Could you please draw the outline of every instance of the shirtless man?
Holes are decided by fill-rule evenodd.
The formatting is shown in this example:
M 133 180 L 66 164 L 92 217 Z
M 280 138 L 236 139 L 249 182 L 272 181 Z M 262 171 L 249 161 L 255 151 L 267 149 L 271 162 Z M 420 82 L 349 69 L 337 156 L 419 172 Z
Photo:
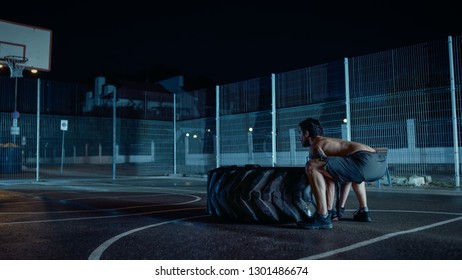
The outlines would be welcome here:
M 355 142 L 334 138 L 324 137 L 322 124 L 317 119 L 309 118 L 299 123 L 300 141 L 304 147 L 309 147 L 310 160 L 305 164 L 305 170 L 312 190 L 316 200 L 317 214 L 309 221 L 300 221 L 296 223 L 300 228 L 313 229 L 331 229 L 333 226 L 327 207 L 333 198 L 332 191 L 335 187 L 335 182 L 346 183 L 352 182 L 353 188 L 358 199 L 360 206 L 354 215 L 354 220 L 369 222 L 371 221 L 367 205 L 367 200 L 365 186 L 365 182 L 374 181 L 382 177 L 386 171 L 386 161 L 384 156 L 377 154 L 373 148 L 367 145 Z

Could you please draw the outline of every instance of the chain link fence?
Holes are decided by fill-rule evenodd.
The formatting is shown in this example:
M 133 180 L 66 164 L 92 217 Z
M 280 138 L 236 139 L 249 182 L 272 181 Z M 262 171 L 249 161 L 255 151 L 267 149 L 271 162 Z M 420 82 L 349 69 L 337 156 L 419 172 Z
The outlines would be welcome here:
M 319 118 L 325 127 L 325 135 L 361 142 L 376 147 L 387 147 L 389 167 L 393 176 L 429 176 L 459 185 L 459 141 L 461 134 L 462 105 L 461 94 L 461 36 L 443 41 L 430 42 L 342 60 L 254 79 L 188 92 L 183 91 L 181 82 L 138 86 L 106 83 L 105 78 L 97 77 L 93 85 L 73 84 L 22 78 L 16 83 L 4 73 L 0 76 L 0 91 L 2 95 L 0 106 L 0 180 L 35 179 L 69 177 L 85 177 L 154 176 L 170 174 L 204 175 L 216 166 L 255 164 L 266 166 L 304 166 L 308 150 L 299 144 L 298 123 L 308 117 Z M 68 126 L 63 130 L 63 120 Z

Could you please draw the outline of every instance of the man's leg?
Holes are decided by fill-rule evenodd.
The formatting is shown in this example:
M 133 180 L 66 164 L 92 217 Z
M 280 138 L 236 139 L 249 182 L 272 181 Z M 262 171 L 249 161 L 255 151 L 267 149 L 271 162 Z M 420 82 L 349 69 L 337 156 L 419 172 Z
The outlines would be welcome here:
M 315 196 L 316 202 L 317 213 L 323 215 L 327 214 L 327 199 L 326 194 L 327 186 L 326 181 L 324 177 L 320 170 L 326 163 L 318 160 L 310 160 L 305 167 L 305 171 L 307 175 L 311 188 Z
M 328 211 L 330 214 L 332 219 L 336 219 L 337 217 L 336 210 L 334 210 L 334 202 L 336 202 L 336 182 L 328 178 L 325 178 L 326 182 L 326 203 Z
M 327 208 L 328 210 L 332 210 L 334 205 L 335 197 L 335 183 L 332 181 L 328 182 L 326 182 L 326 200 Z
M 327 209 L 327 200 L 326 195 L 327 185 L 326 181 L 322 172 L 325 162 L 316 159 L 314 160 L 310 160 L 305 166 L 305 171 L 309 180 L 310 185 L 316 200 L 316 204 L 317 212 L 314 216 L 314 219 L 307 221 L 298 221 L 297 224 L 299 227 L 307 229 L 332 229 L 332 222 L 328 214 Z
M 343 218 L 344 213 L 345 209 L 345 205 L 352 185 L 351 181 L 347 183 L 345 183 L 340 186 L 338 202 L 337 200 L 336 205 L 336 210 L 337 218 L 339 219 Z
M 365 183 L 363 182 L 359 184 L 355 183 L 353 185 L 353 189 L 355 193 L 359 203 L 359 207 L 362 208 L 367 207 L 367 197 L 365 187 Z
M 359 184 L 353 182 L 353 190 L 354 190 L 358 200 L 359 204 L 360 205 L 358 210 L 354 213 L 354 220 L 365 222 L 370 222 L 372 221 L 367 205 L 367 198 L 366 194 L 365 183 L 363 182 Z
M 345 205 L 351 188 L 352 184 L 353 183 L 350 182 L 343 184 L 341 187 L 340 193 L 340 197 L 338 205 L 339 208 L 345 208 Z

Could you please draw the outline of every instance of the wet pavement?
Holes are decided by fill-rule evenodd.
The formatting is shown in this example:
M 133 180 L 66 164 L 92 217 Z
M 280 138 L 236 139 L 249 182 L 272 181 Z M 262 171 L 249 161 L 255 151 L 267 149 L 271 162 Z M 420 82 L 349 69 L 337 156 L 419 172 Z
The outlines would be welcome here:
M 357 206 L 356 199 L 351 191 L 346 207 L 345 219 L 335 222 L 333 230 L 306 230 L 297 228 L 294 222 L 265 224 L 228 222 L 208 215 L 206 209 L 207 192 L 205 178 L 161 176 L 135 178 L 82 180 L 16 181 L 0 184 L 0 260 L 86 260 L 90 259 L 113 260 L 287 260 L 310 259 L 353 260 L 462 260 L 462 192 L 453 189 L 439 190 L 380 188 L 368 187 L 368 202 L 373 221 L 369 223 L 356 222 L 351 219 Z

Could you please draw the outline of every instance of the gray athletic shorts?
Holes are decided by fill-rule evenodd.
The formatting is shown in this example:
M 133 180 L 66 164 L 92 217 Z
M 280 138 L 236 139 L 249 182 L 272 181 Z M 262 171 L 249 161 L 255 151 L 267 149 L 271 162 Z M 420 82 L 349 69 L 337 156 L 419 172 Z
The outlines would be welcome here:
M 325 170 L 331 175 L 334 180 L 341 183 L 352 182 L 356 183 L 376 181 L 384 176 L 386 172 L 386 157 L 383 155 L 371 152 L 360 151 L 343 157 L 339 156 L 329 156 L 326 160 Z

